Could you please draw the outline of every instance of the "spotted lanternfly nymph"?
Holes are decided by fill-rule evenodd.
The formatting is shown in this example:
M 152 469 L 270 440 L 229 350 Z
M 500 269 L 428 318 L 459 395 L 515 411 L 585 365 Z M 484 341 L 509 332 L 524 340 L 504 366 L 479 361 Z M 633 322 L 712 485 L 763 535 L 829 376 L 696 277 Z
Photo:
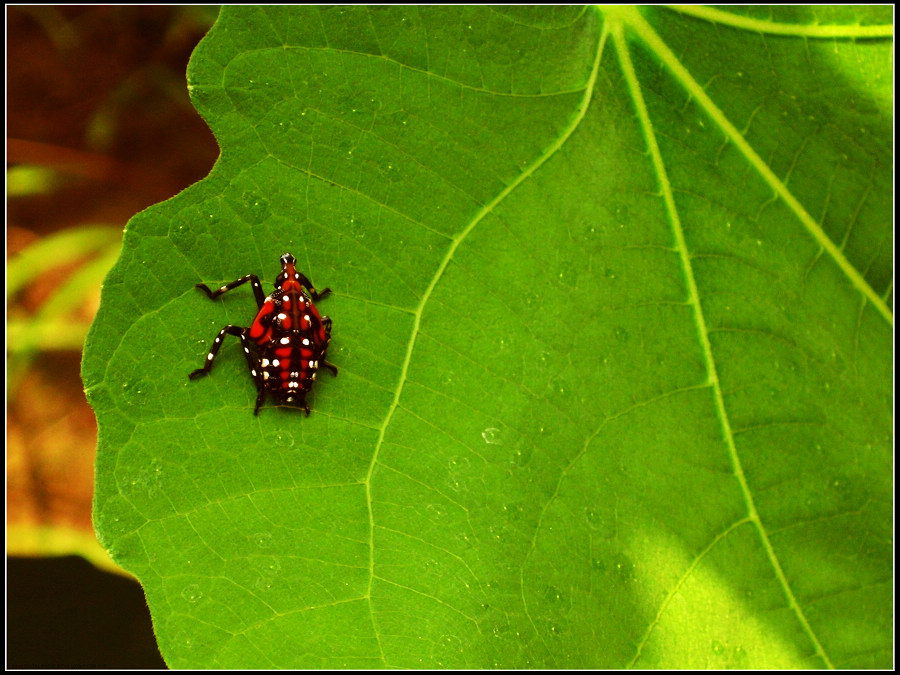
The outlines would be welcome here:
M 266 298 L 257 276 L 250 273 L 213 291 L 203 283 L 195 285 L 212 300 L 227 292 L 250 281 L 259 309 L 250 327 L 227 325 L 220 330 L 207 356 L 205 365 L 188 376 L 193 380 L 209 373 L 225 335 L 239 337 L 250 372 L 258 391 L 254 414 L 258 414 L 267 393 L 288 405 L 303 408 L 308 416 L 310 412 L 306 397 L 315 379 L 318 368 L 322 365 L 337 376 L 337 368 L 325 360 L 331 333 L 332 322 L 328 316 L 320 316 L 314 304 L 331 292 L 328 287 L 317 293 L 309 278 L 296 270 L 296 260 L 291 253 L 281 255 L 282 270 L 275 282 L 275 291 Z

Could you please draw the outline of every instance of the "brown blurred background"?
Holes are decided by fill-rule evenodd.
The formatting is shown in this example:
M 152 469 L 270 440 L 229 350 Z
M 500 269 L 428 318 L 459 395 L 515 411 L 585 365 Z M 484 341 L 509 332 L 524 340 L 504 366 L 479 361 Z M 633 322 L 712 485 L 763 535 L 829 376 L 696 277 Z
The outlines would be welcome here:
M 207 175 L 218 154 L 216 142 L 188 99 L 184 72 L 193 49 L 215 20 L 216 7 L 117 7 L 7 6 L 7 667 L 162 668 L 142 590 L 132 578 L 113 571 L 94 538 L 90 516 L 96 436 L 95 418 L 85 399 L 80 378 L 81 344 L 99 301 L 99 282 L 117 255 L 122 228 L 133 214 L 178 192 Z

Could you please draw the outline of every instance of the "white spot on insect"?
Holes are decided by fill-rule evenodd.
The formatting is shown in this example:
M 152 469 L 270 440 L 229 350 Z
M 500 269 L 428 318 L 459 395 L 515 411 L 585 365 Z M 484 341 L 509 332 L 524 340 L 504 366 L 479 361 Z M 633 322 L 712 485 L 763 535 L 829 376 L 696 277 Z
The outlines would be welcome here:
M 253 377 L 256 377 L 257 375 L 257 371 L 255 369 L 251 369 L 251 373 Z
M 289 297 L 286 295 L 285 294 L 282 298 L 283 303 L 284 302 L 288 302 L 289 301 Z
M 300 377 L 299 371 L 293 371 L 290 373 L 290 377 L 295 378 L 299 378 L 299 375 Z
M 284 337 L 280 339 L 280 343 L 286 345 L 290 343 L 290 337 Z M 306 342 L 305 339 L 304 342 Z
M 273 365 L 271 366 L 277 367 L 280 365 L 280 361 L 277 359 L 273 359 L 271 363 Z
M 207 356 L 207 360 L 210 361 L 214 358 L 213 354 L 211 353 L 210 352 Z
M 277 317 L 280 321 L 284 321 L 287 317 L 288 316 L 284 313 L 281 313 L 277 315 Z
M 293 381 L 289 382 L 289 387 L 291 388 L 295 388 L 299 387 L 299 383 L 296 381 Z
M 267 358 L 263 358 L 261 361 L 261 365 L 262 367 L 266 367 L 269 365 L 269 361 Z M 278 365 L 276 364 L 275 364 L 273 365 Z
M 308 323 L 312 322 L 311 321 L 311 317 L 307 314 L 308 315 L 304 315 L 304 320 Z
M 266 380 L 269 378 L 269 375 L 268 371 L 263 371 L 263 379 Z
M 306 338 L 305 337 L 302 341 L 302 344 L 308 346 L 310 343 L 310 341 Z

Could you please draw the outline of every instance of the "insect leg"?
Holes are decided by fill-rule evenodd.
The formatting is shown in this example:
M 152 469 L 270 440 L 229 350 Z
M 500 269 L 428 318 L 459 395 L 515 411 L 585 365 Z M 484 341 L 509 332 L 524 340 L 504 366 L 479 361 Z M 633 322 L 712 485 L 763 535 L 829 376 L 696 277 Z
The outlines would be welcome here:
M 260 408 L 264 401 L 265 397 L 265 390 L 264 386 L 258 386 L 258 394 L 256 402 L 254 411 L 254 415 L 258 416 Z
M 259 309 L 263 306 L 265 300 L 265 296 L 260 282 L 257 276 L 253 274 L 248 274 L 213 291 L 209 287 L 202 283 L 196 284 L 196 288 L 205 292 L 210 299 L 215 299 L 224 293 L 240 286 L 250 281 Z
M 249 370 L 260 393 L 263 389 L 262 371 L 256 357 L 250 348 L 251 342 L 247 336 L 247 328 L 233 325 L 225 325 L 214 340 L 203 367 L 190 373 L 189 378 L 196 379 L 209 373 L 212 367 L 213 362 L 221 346 L 223 340 L 226 335 L 232 335 L 240 339 Z
M 327 337 L 326 343 L 321 355 L 321 365 L 329 369 L 336 377 L 338 370 L 336 366 L 330 363 L 325 360 L 327 351 L 328 341 L 330 340 L 332 324 L 331 319 L 327 316 L 322 316 L 321 320 L 324 331 Z
M 310 297 L 316 302 L 330 294 L 332 289 L 326 288 L 321 291 L 317 291 L 308 277 L 301 273 L 298 273 L 300 283 L 308 289 L 310 293 Z

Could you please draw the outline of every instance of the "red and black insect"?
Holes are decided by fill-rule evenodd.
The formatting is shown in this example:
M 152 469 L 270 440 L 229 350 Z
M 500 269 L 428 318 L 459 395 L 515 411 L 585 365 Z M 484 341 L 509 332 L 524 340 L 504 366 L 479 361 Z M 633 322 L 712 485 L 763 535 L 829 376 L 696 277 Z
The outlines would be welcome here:
M 308 416 L 310 412 L 306 397 L 315 379 L 318 368 L 322 365 L 337 376 L 337 368 L 325 360 L 331 333 L 332 322 L 328 316 L 320 316 L 314 304 L 332 292 L 328 287 L 317 293 L 309 278 L 296 270 L 296 260 L 291 253 L 281 255 L 282 270 L 275 281 L 275 291 L 266 298 L 257 275 L 248 274 L 213 291 L 203 283 L 196 284 L 211 300 L 250 281 L 259 309 L 250 327 L 227 325 L 220 330 L 207 356 L 205 366 L 189 374 L 192 380 L 209 373 L 225 335 L 232 335 L 240 339 L 248 366 L 258 391 L 254 414 L 258 414 L 267 393 L 289 405 L 303 408 Z

